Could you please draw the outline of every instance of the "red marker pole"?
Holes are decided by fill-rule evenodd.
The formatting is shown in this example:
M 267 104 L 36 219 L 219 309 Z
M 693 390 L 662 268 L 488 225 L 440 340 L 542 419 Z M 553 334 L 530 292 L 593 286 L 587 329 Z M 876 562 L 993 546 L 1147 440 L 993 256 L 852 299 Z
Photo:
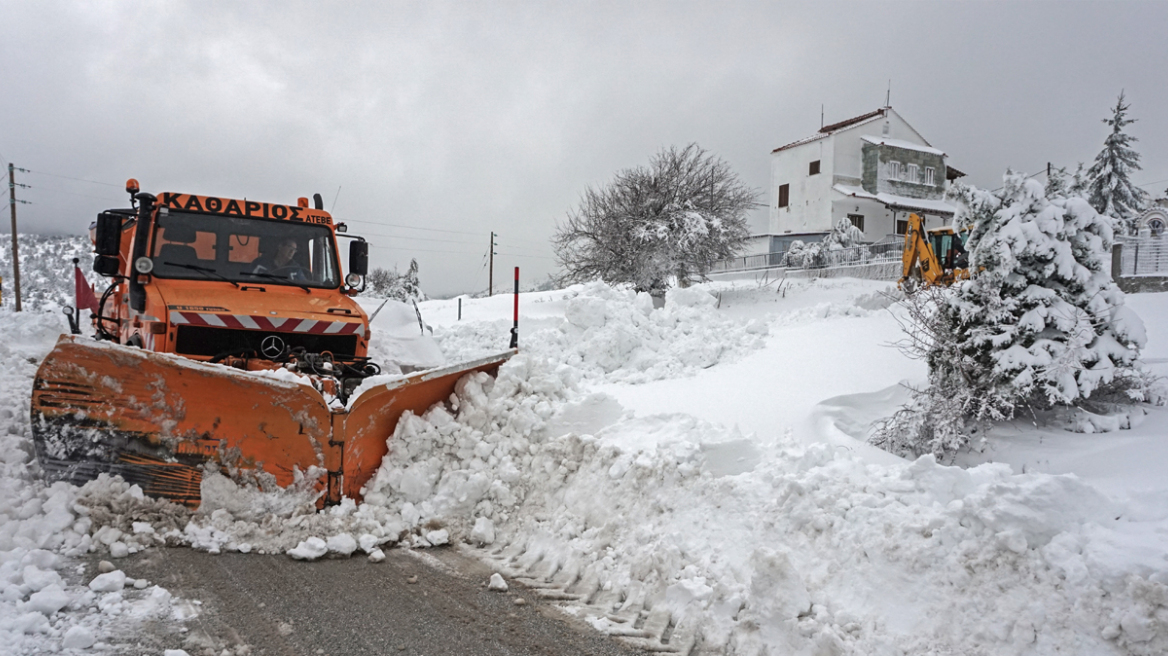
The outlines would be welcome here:
M 518 332 L 519 310 L 519 267 L 515 267 L 514 272 L 514 312 L 513 327 L 511 330 L 511 335 L 510 348 L 514 349 L 518 349 Z

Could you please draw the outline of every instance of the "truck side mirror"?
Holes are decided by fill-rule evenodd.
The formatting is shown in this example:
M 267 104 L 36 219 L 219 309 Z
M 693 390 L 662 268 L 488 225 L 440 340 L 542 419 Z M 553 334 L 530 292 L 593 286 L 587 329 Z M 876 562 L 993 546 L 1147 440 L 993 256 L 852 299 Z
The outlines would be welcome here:
M 103 213 L 98 216 L 95 234 L 95 249 L 97 254 L 103 256 L 112 256 L 117 257 L 119 253 L 122 228 L 122 216 L 110 213 Z
M 362 276 L 366 276 L 368 269 L 368 242 L 361 240 L 357 240 L 350 243 L 349 250 L 349 272 Z
M 104 276 L 109 276 L 117 274 L 119 265 L 118 256 L 119 256 L 123 217 L 119 215 L 107 212 L 99 215 L 95 226 L 94 243 L 96 254 L 93 266 L 95 272 Z

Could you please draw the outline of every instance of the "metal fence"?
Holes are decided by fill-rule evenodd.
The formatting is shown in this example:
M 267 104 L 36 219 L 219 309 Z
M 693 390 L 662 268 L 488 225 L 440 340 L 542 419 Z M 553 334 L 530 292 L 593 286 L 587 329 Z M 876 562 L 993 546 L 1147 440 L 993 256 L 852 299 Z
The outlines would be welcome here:
M 1115 241 L 1123 246 L 1120 267 L 1120 274 L 1125 277 L 1142 276 L 1168 276 L 1168 238 L 1162 237 L 1120 237 Z
M 885 263 L 901 261 L 904 247 L 903 239 L 847 248 L 829 249 L 820 249 L 818 243 L 809 244 L 801 249 L 792 249 L 787 251 L 753 255 L 720 260 L 711 268 L 710 273 L 741 272 L 776 268 L 795 269 L 815 269 Z

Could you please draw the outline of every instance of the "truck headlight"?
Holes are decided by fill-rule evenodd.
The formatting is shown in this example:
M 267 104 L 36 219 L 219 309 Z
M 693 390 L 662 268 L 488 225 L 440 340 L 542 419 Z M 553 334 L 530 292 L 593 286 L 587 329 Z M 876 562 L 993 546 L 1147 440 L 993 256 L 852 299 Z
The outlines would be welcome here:
M 135 260 L 134 267 L 137 272 L 141 274 L 147 274 L 151 273 L 154 267 L 152 259 L 146 256 L 142 256 Z
M 345 279 L 346 284 L 350 287 L 355 288 L 361 284 L 362 278 L 361 276 L 355 273 L 348 273 Z

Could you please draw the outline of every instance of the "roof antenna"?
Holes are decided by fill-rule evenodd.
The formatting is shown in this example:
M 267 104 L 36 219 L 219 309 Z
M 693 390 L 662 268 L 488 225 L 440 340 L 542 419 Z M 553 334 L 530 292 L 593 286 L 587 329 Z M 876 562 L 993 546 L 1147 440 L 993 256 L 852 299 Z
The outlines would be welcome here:
M 885 107 L 890 107 L 890 97 L 891 81 L 889 78 L 888 83 L 888 85 L 886 95 L 886 103 Z
M 824 106 L 821 102 L 821 130 L 823 129 L 824 125 Z

